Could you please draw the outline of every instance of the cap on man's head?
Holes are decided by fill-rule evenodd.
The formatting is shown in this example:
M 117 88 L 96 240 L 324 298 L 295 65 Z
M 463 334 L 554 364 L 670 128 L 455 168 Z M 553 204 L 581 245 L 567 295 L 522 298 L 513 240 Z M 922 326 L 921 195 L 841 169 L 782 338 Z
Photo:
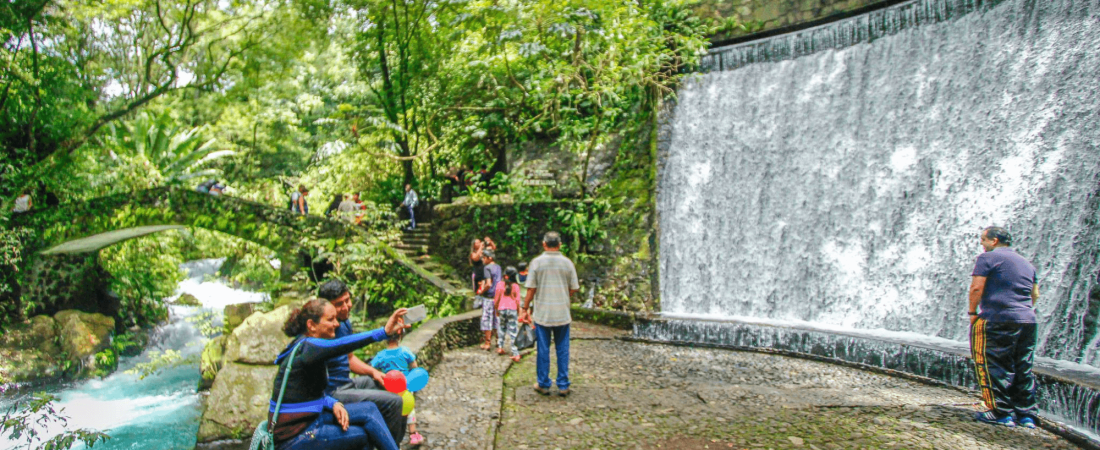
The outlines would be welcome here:
M 482 251 L 483 256 L 485 256 L 491 258 L 495 258 L 495 254 L 493 250 L 491 248 L 487 248 Z

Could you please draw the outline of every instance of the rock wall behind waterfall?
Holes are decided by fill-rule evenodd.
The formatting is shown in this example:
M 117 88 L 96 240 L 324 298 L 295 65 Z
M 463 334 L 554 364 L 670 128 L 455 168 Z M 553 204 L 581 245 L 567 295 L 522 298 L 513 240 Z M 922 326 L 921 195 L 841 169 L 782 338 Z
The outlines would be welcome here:
M 995 224 L 1006 226 L 1016 238 L 1015 249 L 1034 263 L 1040 275 L 1041 354 L 1098 365 L 1095 349 L 1097 306 L 1088 303 L 1098 270 L 1100 157 L 1100 2 L 1063 0 L 1038 2 L 1019 0 L 937 22 L 896 30 L 881 38 L 780 61 L 751 63 L 735 70 L 705 73 L 682 87 L 670 127 L 671 144 L 661 167 L 658 202 L 661 226 L 661 286 L 663 311 L 674 313 L 762 317 L 820 322 L 859 328 L 881 328 L 966 341 L 966 293 L 982 227 Z M 832 32 L 831 43 L 851 31 L 842 23 L 803 34 L 774 38 L 771 47 L 805 48 Z M 921 8 L 935 12 L 959 1 L 929 0 Z

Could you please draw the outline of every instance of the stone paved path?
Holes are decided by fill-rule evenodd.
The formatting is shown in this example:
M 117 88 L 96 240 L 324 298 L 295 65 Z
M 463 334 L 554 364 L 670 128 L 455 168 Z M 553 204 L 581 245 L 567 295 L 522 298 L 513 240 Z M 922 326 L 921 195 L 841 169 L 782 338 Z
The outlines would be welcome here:
M 634 343 L 607 339 L 623 332 L 577 323 L 571 355 L 572 395 L 568 398 L 539 396 L 530 388 L 534 381 L 534 353 L 509 369 L 509 359 L 472 348 L 449 352 L 432 373 L 432 382 L 418 398 L 417 408 L 426 442 L 423 449 L 789 449 L 920 449 L 1013 449 L 1076 448 L 1064 440 L 1042 430 L 1011 429 L 975 423 L 970 419 L 978 400 L 956 390 L 935 387 L 840 366 L 773 355 Z M 502 394 L 504 402 L 503 417 L 499 417 Z

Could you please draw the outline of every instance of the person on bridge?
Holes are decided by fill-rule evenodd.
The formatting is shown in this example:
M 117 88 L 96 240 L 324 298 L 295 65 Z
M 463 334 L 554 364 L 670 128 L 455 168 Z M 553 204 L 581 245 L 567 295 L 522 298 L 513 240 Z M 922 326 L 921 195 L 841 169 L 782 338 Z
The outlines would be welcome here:
M 291 211 L 298 214 L 304 215 L 308 215 L 309 209 L 306 198 L 309 194 L 309 190 L 303 185 L 299 185 L 297 192 L 293 193 L 291 197 Z
M 327 207 L 324 212 L 324 216 L 329 218 L 333 218 L 333 214 L 337 211 L 340 205 L 345 199 L 345 195 L 340 193 L 334 195 L 333 199 Z
M 284 450 L 304 449 L 357 450 L 372 445 L 382 450 L 399 450 L 375 403 L 368 402 L 353 403 L 345 405 L 325 393 L 327 382 L 327 361 L 374 342 L 382 341 L 406 328 L 402 316 L 408 312 L 405 308 L 398 309 L 389 319 L 384 327 L 367 332 L 336 338 L 335 331 L 340 325 L 336 316 L 336 308 L 325 299 L 313 299 L 291 313 L 283 327 L 284 334 L 294 338 L 274 362 L 279 366 L 274 381 L 269 412 L 268 423 L 274 424 L 272 430 L 277 448 Z M 278 417 L 273 413 L 281 400 Z
M 980 244 L 984 251 L 977 259 L 972 275 L 969 297 L 970 343 L 978 382 L 984 403 L 988 410 L 976 414 L 976 421 L 1013 427 L 1017 424 L 1030 428 L 1036 428 L 1037 410 L 1036 381 L 1032 371 L 1037 340 L 1037 323 L 1034 305 L 1039 296 L 1036 268 L 1011 248 L 1012 238 L 1006 229 L 994 226 L 984 229 L 980 235 Z
M 202 193 L 210 193 L 213 187 L 219 183 L 216 179 L 210 179 L 203 182 L 196 186 L 195 191 Z
M 405 187 L 406 194 L 404 199 L 400 206 L 406 207 L 410 217 L 410 226 L 406 229 L 411 230 L 415 230 L 416 225 L 414 209 L 418 204 L 418 197 L 416 192 L 412 188 L 410 184 L 406 184 Z
M 403 438 L 407 419 L 402 416 L 403 398 L 384 389 L 383 374 L 363 361 L 352 353 L 348 352 L 327 360 L 328 384 L 326 394 L 346 404 L 369 402 L 375 404 L 395 441 L 400 443 Z M 339 280 L 330 280 L 320 286 L 318 296 L 331 302 L 336 310 L 336 318 L 339 324 L 335 331 L 335 338 L 341 338 L 354 334 L 349 318 L 352 305 L 351 295 L 346 284 Z M 359 375 L 355 378 L 351 378 L 352 373 Z

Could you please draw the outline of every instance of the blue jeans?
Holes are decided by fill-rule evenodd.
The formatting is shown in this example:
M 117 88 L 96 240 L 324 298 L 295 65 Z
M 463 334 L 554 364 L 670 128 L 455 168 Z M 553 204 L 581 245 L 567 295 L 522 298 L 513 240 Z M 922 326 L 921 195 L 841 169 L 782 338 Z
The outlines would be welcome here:
M 566 325 L 551 327 L 547 327 L 535 324 L 537 352 L 536 364 L 537 368 L 537 384 L 543 388 L 549 388 L 551 383 L 549 376 L 549 367 L 550 363 L 549 350 L 551 335 L 556 349 L 557 367 L 557 378 L 556 383 L 559 390 L 568 389 L 570 385 L 568 374 L 569 352 L 569 341 L 570 325 Z
M 410 228 L 415 229 L 416 223 L 414 210 L 412 206 L 406 206 L 407 209 L 410 217 Z
M 300 450 L 315 449 L 338 450 L 359 450 L 376 448 L 382 450 L 398 450 L 398 446 L 394 441 L 376 405 L 369 402 L 344 404 L 349 416 L 349 426 L 346 432 L 342 430 L 331 411 L 323 411 L 316 420 L 298 435 L 277 445 L 278 450 Z

